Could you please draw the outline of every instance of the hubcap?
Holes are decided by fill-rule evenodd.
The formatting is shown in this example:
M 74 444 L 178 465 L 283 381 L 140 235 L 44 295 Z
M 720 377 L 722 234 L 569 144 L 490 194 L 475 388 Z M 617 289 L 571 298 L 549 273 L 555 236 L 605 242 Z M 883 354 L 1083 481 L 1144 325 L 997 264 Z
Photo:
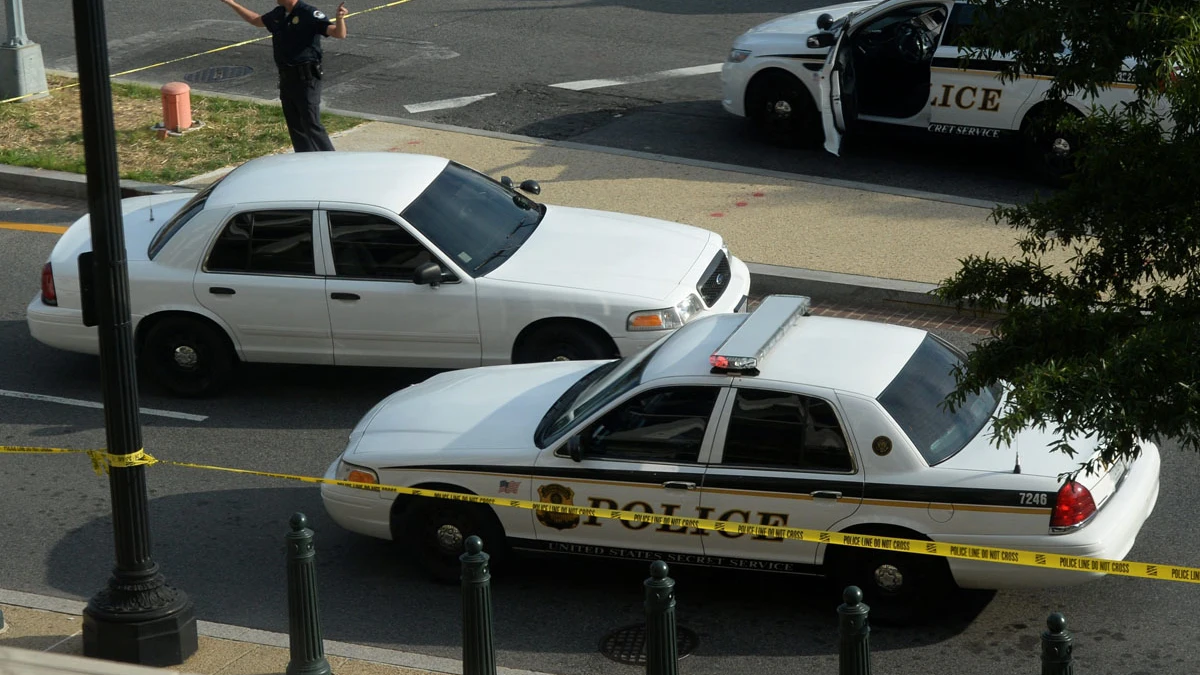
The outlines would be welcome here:
M 1067 139 L 1059 137 L 1054 140 L 1051 145 L 1052 152 L 1058 156 L 1062 157 L 1068 155 L 1072 149 L 1069 142 Z
M 567 361 L 571 360 L 569 356 L 563 355 L 561 354 L 554 357 L 552 361 Z
M 436 534 L 438 543 L 441 548 L 452 551 L 457 551 L 461 549 L 463 544 L 463 537 L 461 531 L 455 526 L 447 524 L 439 527 Z
M 776 117 L 783 118 L 791 117 L 790 116 L 792 112 L 792 107 L 788 101 L 784 100 L 780 100 L 775 102 L 772 107 L 772 111 Z
M 900 570 L 896 566 L 884 564 L 878 567 L 874 572 L 875 582 L 880 589 L 890 592 L 894 592 L 900 589 L 903 585 L 903 576 Z
M 176 364 L 181 367 L 190 369 L 195 368 L 199 360 L 198 355 L 194 348 L 186 345 L 182 345 L 175 348 L 173 352 L 173 359 Z

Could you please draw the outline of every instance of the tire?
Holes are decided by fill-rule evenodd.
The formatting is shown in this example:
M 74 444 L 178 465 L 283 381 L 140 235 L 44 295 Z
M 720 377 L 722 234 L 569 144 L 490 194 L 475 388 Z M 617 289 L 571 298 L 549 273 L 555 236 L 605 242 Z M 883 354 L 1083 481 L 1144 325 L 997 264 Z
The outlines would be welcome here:
M 523 338 L 514 351 L 513 363 L 529 363 L 551 361 L 608 359 L 615 357 L 613 348 L 591 332 L 568 324 L 549 324 L 535 329 Z
M 1052 187 L 1064 187 L 1069 181 L 1075 170 L 1074 159 L 1074 152 L 1079 146 L 1079 139 L 1073 132 L 1058 130 L 1058 122 L 1075 114 L 1065 111 L 1047 111 L 1030 115 L 1022 126 L 1022 149 L 1026 164 L 1041 182 Z
M 827 554 L 827 578 L 834 582 L 839 597 L 846 586 L 856 586 L 863 592 L 863 601 L 870 607 L 870 619 L 875 622 L 894 625 L 924 619 L 942 607 L 956 588 L 955 584 L 944 559 L 934 556 L 845 547 L 833 547 Z
M 810 93 L 796 77 L 783 73 L 774 73 L 752 84 L 746 100 L 746 114 L 757 133 L 765 140 L 775 145 L 792 148 L 807 148 L 816 147 L 824 141 L 824 132 L 819 111 Z
M 433 498 L 417 497 L 403 518 L 403 523 L 398 529 L 402 536 L 400 543 L 411 551 L 421 569 L 434 580 L 441 583 L 459 583 L 461 576 L 461 564 L 459 557 L 465 550 L 465 542 L 471 536 L 479 536 L 483 542 L 485 551 L 491 558 L 489 564 L 494 568 L 497 561 L 502 561 L 507 547 L 502 527 L 486 506 Z
M 203 320 L 177 316 L 163 319 L 152 326 L 146 336 L 138 355 L 139 368 L 166 391 L 180 397 L 198 397 L 214 394 L 226 384 L 232 372 L 236 358 L 224 335 L 215 327 Z

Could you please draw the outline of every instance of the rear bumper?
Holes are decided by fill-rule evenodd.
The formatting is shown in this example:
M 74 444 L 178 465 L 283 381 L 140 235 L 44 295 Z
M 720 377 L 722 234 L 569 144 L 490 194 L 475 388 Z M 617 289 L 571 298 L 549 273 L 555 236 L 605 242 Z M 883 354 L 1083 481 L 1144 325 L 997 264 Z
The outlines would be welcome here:
M 1086 526 L 1068 534 L 1033 537 L 953 536 L 953 543 L 1122 561 L 1132 548 L 1142 527 L 1155 508 L 1159 494 L 1161 461 L 1158 449 L 1152 444 L 1146 444 L 1140 457 L 1129 469 L 1120 488 Z M 948 562 L 957 584 L 964 588 L 996 589 L 1037 588 L 1078 585 L 1105 576 L 1103 572 L 1085 572 L 1067 568 L 1054 569 L 1022 565 L 989 563 L 949 558 Z
M 83 326 L 81 310 L 51 306 L 43 303 L 39 294 L 34 297 L 27 306 L 26 317 L 30 334 L 33 338 L 46 345 L 63 350 L 94 355 L 99 355 L 99 345 L 97 327 Z

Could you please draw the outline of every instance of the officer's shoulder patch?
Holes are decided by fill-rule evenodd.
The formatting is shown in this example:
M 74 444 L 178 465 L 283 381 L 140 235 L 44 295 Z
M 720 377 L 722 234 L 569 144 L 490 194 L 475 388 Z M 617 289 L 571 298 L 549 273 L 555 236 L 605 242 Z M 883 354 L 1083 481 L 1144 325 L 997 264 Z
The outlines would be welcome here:
M 319 19 L 325 19 L 326 15 L 322 12 L 319 10 L 314 10 L 313 13 L 314 18 Z

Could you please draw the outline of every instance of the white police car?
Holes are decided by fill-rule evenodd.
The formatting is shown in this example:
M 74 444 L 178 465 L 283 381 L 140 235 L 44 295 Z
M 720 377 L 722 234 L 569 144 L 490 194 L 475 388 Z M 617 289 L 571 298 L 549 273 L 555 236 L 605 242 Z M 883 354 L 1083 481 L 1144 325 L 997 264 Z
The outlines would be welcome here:
M 1053 183 L 1070 171 L 1072 136 L 1035 121 L 1051 122 L 1062 115 L 1085 114 L 1094 105 L 1109 107 L 1135 98 L 1134 85 L 1116 81 L 1093 98 L 1074 94 L 1063 105 L 1045 100 L 1053 78 L 1032 73 L 1003 83 L 998 77 L 1002 60 L 964 60 L 968 51 L 960 45 L 965 28 L 973 25 L 978 6 L 951 0 L 871 0 L 835 5 L 783 16 L 750 29 L 735 40 L 722 71 L 723 107 L 732 114 L 748 118 L 767 138 L 784 145 L 815 145 L 824 138 L 824 148 L 837 155 L 843 134 L 852 133 L 857 121 L 925 129 L 929 132 L 995 140 L 1019 133 L 1033 169 Z
M 365 415 L 325 474 L 326 478 L 630 511 L 1119 559 L 1126 555 L 1158 499 L 1160 461 L 1157 447 L 1147 442 L 1139 459 L 1061 486 L 1057 477 L 1091 456 L 1087 439 L 1077 441 L 1078 459 L 1047 451 L 1048 435 L 1032 429 L 1019 435 L 1015 448 L 996 449 L 989 440 L 989 421 L 1005 393 L 1000 387 L 982 391 L 953 413 L 938 406 L 955 384 L 951 370 L 961 355 L 936 336 L 916 328 L 809 315 L 807 297 L 770 296 L 750 314 L 719 314 L 696 319 L 630 359 L 481 367 L 442 374 L 388 396 Z M 363 535 L 404 541 L 433 575 L 456 580 L 463 540 L 477 534 L 494 555 L 513 549 L 830 576 L 842 585 L 859 584 L 872 607 L 907 604 L 958 587 L 995 589 L 1081 583 L 1098 575 L 807 542 L 411 496 L 326 484 L 320 488 L 325 508 L 337 524 Z

